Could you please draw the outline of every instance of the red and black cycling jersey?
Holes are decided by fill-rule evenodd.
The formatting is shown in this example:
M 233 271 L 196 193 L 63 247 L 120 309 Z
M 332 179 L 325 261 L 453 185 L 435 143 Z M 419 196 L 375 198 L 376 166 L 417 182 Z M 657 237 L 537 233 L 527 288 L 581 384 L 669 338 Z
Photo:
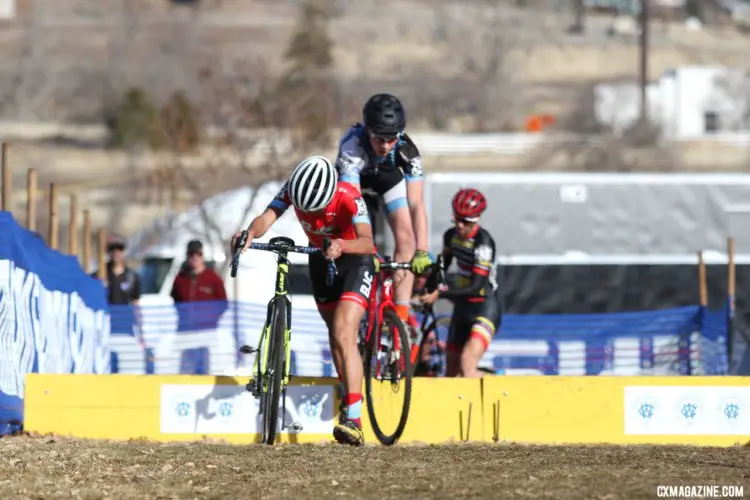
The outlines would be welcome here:
M 443 242 L 443 252 L 446 268 L 449 267 L 455 256 L 457 267 L 457 277 L 456 286 L 439 294 L 440 298 L 464 300 L 471 302 L 481 302 L 489 298 L 495 299 L 498 286 L 496 275 L 497 271 L 495 262 L 496 252 L 495 242 L 489 233 L 477 225 L 472 233 L 465 239 L 460 237 L 455 228 L 451 228 L 444 233 Z
M 302 212 L 295 207 L 296 215 L 312 246 L 320 248 L 326 238 L 332 239 L 353 240 L 357 238 L 354 224 L 361 223 L 370 224 L 367 207 L 358 190 L 351 184 L 344 182 L 339 182 L 333 198 L 326 208 L 318 212 L 312 213 Z M 292 204 L 288 192 L 288 180 L 282 187 L 269 205 L 280 217 Z

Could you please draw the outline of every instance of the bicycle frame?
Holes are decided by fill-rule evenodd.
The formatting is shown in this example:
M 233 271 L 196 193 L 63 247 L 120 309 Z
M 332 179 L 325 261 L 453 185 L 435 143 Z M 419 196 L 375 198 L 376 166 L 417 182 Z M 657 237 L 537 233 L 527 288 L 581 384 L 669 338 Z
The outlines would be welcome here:
M 268 303 L 266 321 L 260 337 L 258 351 L 259 355 L 254 358 L 253 372 L 257 374 L 257 380 L 262 380 L 268 365 L 268 341 L 273 327 L 272 320 L 279 301 L 286 301 L 285 334 L 284 338 L 285 368 L 281 384 L 283 392 L 290 381 L 291 343 L 291 302 L 288 297 L 288 283 L 289 261 L 285 252 L 276 252 L 278 256 L 276 281 L 274 297 Z M 263 380 L 263 391 L 267 381 Z
M 396 309 L 395 303 L 393 297 L 393 284 L 392 280 L 395 270 L 387 266 L 391 263 L 380 256 L 376 255 L 381 265 L 380 271 L 374 274 L 371 289 L 368 307 L 366 314 L 368 319 L 367 324 L 367 329 L 364 341 L 365 345 L 379 346 L 381 338 L 381 325 L 385 309 Z M 400 353 L 400 339 L 398 335 L 393 335 L 393 349 L 395 353 Z M 378 359 L 376 367 L 376 373 L 380 371 L 380 362 Z M 376 336 L 373 339 L 373 330 L 377 328 Z M 401 370 L 405 367 L 400 366 Z

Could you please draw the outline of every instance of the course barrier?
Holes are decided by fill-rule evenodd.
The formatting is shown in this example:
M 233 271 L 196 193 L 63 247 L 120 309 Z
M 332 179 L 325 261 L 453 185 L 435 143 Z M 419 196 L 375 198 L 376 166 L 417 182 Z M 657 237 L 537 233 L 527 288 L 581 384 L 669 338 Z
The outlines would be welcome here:
M 481 379 L 414 379 L 409 419 L 400 443 L 499 442 L 554 444 L 670 444 L 728 446 L 750 442 L 750 388 L 743 377 L 566 377 L 540 377 L 488 376 Z M 258 443 L 257 401 L 244 389 L 245 379 L 217 376 L 50 375 L 30 374 L 27 378 L 25 427 L 28 431 L 88 438 L 124 440 L 142 438 L 158 441 L 186 441 L 210 438 L 235 443 Z M 330 442 L 339 402 L 336 378 L 295 378 L 287 395 L 285 422 L 301 424 L 301 432 L 282 431 L 281 442 L 293 443 Z M 364 412 L 365 437 L 368 443 L 377 443 Z M 386 415 L 383 424 L 388 426 L 388 407 L 378 407 L 379 414 Z
M 727 373 L 727 310 L 712 311 L 697 305 L 677 308 L 639 312 L 590 314 L 534 315 L 506 315 L 499 331 L 481 362 L 482 366 L 494 373 L 550 375 L 716 375 Z M 197 374 L 233 375 L 250 373 L 253 357 L 240 355 L 237 348 L 242 344 L 256 345 L 266 317 L 266 305 L 231 302 L 204 302 L 187 304 L 141 307 L 139 325 L 134 321 L 137 316 L 130 306 L 111 306 L 112 335 L 111 342 L 112 372 L 127 374 Z M 336 377 L 326 329 L 316 310 L 294 306 L 292 323 L 291 358 L 292 373 L 299 376 Z M 443 326 L 437 329 L 442 341 L 447 338 L 447 328 Z
M 85 274 L 74 257 L 67 256 L 50 249 L 40 236 L 19 226 L 8 211 L 0 213 L 0 435 L 21 428 L 23 417 L 24 377 L 29 373 L 109 373 L 110 366 L 108 309 L 101 283 Z

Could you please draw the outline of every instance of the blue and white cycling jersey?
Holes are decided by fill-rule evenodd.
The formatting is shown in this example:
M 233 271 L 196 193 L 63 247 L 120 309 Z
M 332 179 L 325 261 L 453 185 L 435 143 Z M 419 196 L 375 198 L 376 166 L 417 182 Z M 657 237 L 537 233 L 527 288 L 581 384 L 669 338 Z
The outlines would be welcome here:
M 379 157 L 372 151 L 365 126 L 357 123 L 346 131 L 339 142 L 339 149 L 336 164 L 341 180 L 359 185 L 361 175 L 380 175 L 380 169 L 384 170 L 383 174 L 387 175 L 388 171 L 397 168 L 407 183 L 422 180 L 423 175 L 420 152 L 406 133 L 402 133 L 390 154 L 384 157 Z

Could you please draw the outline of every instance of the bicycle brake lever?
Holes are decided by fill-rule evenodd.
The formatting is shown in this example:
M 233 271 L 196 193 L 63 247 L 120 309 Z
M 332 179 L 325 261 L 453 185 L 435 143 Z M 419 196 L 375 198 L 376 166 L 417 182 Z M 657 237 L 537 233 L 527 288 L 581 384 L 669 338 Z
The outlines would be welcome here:
M 328 268 L 328 274 L 326 280 L 326 285 L 330 288 L 333 284 L 337 271 L 336 265 L 332 259 L 327 259 L 329 263 Z M 321 250 L 325 258 L 325 254 L 330 246 L 330 239 L 326 238 L 323 242 L 323 245 Z
M 231 267 L 231 277 L 235 278 L 237 274 L 240 256 L 241 256 L 242 250 L 247 242 L 249 235 L 248 230 L 243 230 L 240 235 L 240 237 L 234 250 L 235 251 L 234 256 L 232 260 Z

